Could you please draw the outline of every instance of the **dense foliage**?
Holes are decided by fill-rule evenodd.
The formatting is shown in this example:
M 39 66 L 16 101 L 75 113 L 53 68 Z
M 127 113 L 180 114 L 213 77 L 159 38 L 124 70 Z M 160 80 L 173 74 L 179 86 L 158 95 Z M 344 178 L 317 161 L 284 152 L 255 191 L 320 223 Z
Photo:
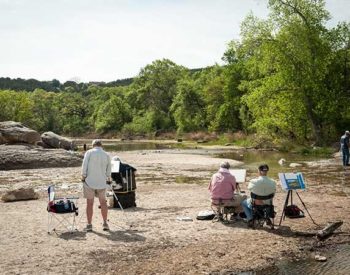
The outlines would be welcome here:
M 51 130 L 60 133 L 79 135 L 92 132 L 101 133 L 113 132 L 127 135 L 154 134 L 164 131 L 175 131 L 179 134 L 196 131 L 256 133 L 271 140 L 288 139 L 300 142 L 314 141 L 318 144 L 329 142 L 348 127 L 350 119 L 350 22 L 341 22 L 334 28 L 328 29 L 325 24 L 330 17 L 323 0 L 269 0 L 270 17 L 263 21 L 250 13 L 242 23 L 240 40 L 231 41 L 223 57 L 225 65 L 192 70 L 182 67 L 167 59 L 157 60 L 141 69 L 138 77 L 107 83 L 77 83 L 70 81 L 63 84 L 56 80 L 42 82 L 35 80 L 0 78 L 0 120 L 11 120 L 20 121 L 40 131 Z

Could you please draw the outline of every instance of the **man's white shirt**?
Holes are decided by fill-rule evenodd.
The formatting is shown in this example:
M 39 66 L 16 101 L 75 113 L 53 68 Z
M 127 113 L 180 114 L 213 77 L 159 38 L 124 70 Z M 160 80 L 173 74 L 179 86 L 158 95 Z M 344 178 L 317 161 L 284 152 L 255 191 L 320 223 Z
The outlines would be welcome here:
M 82 174 L 85 178 L 85 181 L 88 187 L 95 189 L 104 189 L 108 186 L 106 184 L 107 178 L 111 177 L 111 159 L 108 153 L 107 153 L 100 147 L 96 147 L 87 151 L 85 154 L 82 166 Z

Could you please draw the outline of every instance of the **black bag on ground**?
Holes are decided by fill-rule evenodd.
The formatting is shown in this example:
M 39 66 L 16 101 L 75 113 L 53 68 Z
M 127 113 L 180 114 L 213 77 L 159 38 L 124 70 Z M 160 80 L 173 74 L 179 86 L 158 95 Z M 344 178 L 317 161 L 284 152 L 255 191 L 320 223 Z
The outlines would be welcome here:
M 69 213 L 76 212 L 78 209 L 73 201 L 67 200 L 60 200 L 50 207 L 52 211 L 52 212 L 59 213 Z
M 297 206 L 292 204 L 287 206 L 286 207 L 284 211 L 285 211 L 285 215 L 290 218 L 301 218 L 305 217 L 304 212 Z

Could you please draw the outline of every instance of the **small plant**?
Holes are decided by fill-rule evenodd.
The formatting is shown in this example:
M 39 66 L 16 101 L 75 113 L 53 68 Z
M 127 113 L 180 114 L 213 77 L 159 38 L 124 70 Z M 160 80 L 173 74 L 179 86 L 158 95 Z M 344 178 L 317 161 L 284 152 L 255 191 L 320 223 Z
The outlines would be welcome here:
M 200 183 L 202 179 L 197 177 L 180 176 L 176 176 L 175 178 L 175 182 L 181 184 L 195 184 Z

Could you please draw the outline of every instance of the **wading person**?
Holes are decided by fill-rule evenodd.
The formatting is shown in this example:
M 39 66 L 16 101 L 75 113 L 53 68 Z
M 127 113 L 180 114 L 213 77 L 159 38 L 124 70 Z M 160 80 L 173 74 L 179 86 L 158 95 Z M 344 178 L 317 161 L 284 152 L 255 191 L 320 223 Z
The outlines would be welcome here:
M 236 178 L 229 172 L 230 164 L 227 162 L 221 162 L 218 172 L 213 175 L 209 184 L 208 188 L 210 192 L 211 200 L 213 205 L 217 205 L 221 203 L 225 206 L 231 206 L 235 207 L 237 211 L 241 209 L 240 205 L 242 200 L 246 198 L 238 194 L 234 193 L 237 187 Z
M 349 148 L 350 132 L 348 131 L 347 130 L 343 136 L 342 135 L 340 140 L 343 163 L 343 166 L 349 166 Z
M 82 168 L 82 172 L 83 190 L 84 196 L 87 200 L 87 206 L 86 210 L 87 218 L 87 222 L 86 231 L 92 231 L 92 222 L 94 199 L 95 195 L 99 199 L 103 221 L 103 230 L 107 231 L 109 228 L 107 221 L 108 209 L 106 201 L 106 190 L 107 186 L 105 182 L 110 181 L 111 171 L 111 161 L 110 157 L 102 148 L 102 144 L 100 140 L 94 140 L 92 143 L 93 148 L 86 152 L 83 161 Z
M 267 176 L 267 174 L 269 170 L 269 168 L 267 164 L 263 164 L 258 167 L 258 171 L 259 177 L 251 180 L 248 185 L 248 190 L 253 193 L 259 196 L 266 196 L 276 192 L 276 182 Z M 241 204 L 243 208 L 247 219 L 248 225 L 250 228 L 252 225 L 252 207 L 251 198 L 247 198 L 249 199 L 243 200 Z M 269 201 L 254 200 L 256 204 L 264 205 L 269 203 Z

